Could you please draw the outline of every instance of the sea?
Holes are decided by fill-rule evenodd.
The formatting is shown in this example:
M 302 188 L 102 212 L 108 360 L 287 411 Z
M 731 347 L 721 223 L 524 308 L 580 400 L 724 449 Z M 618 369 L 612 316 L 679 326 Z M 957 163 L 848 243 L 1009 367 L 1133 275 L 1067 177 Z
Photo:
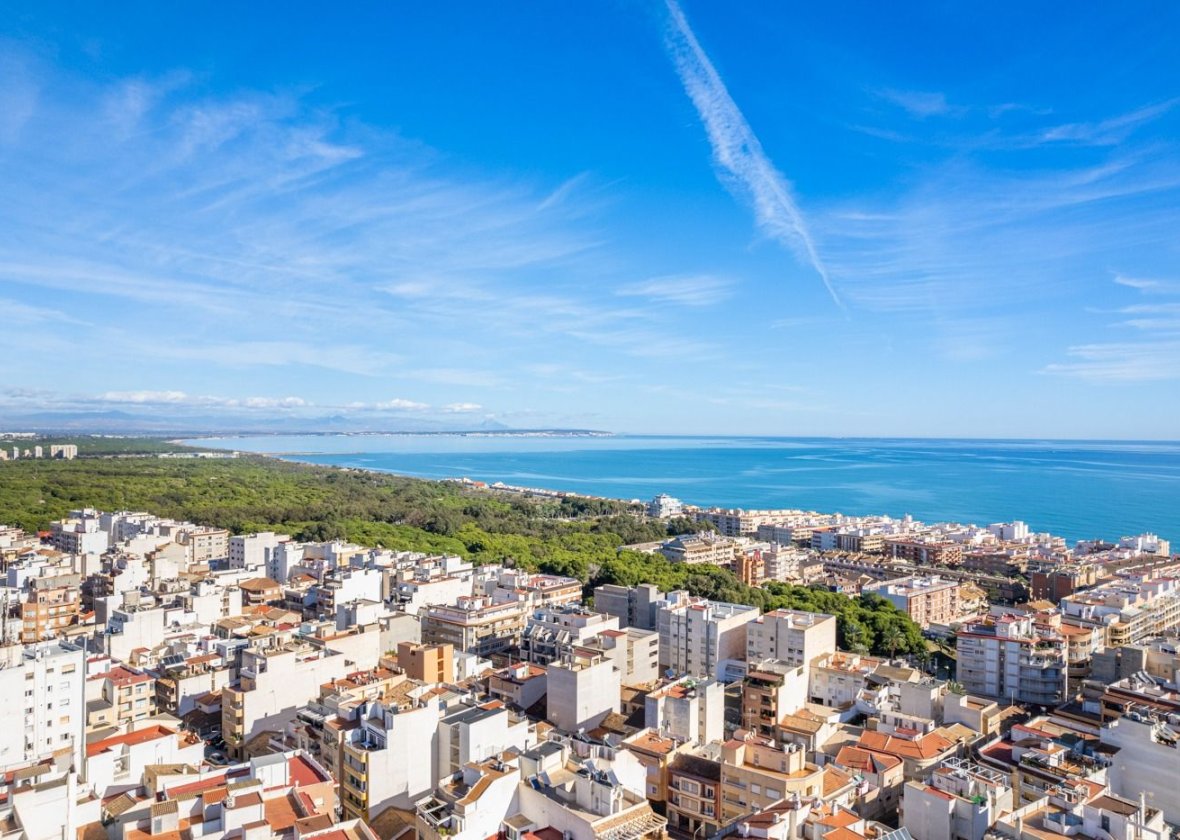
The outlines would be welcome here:
M 909 515 L 926 522 L 988 523 L 1022 520 L 1034 531 L 1047 531 L 1072 541 L 1154 533 L 1175 542 L 1180 539 L 1180 442 L 905 439 L 592 435 L 432 434 L 341 434 L 227 437 L 189 441 L 190 445 L 262 453 L 294 461 L 365 469 L 433 479 L 464 478 L 623 499 L 648 499 L 663 492 L 695 505 L 761 509 L 796 508 L 853 515 Z

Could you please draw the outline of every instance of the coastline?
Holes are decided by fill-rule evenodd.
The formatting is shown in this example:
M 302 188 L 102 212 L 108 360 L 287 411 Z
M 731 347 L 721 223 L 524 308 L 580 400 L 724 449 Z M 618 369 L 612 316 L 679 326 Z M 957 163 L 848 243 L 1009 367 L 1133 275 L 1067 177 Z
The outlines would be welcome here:
M 926 510 L 912 509 L 906 504 L 888 500 L 880 504 L 871 504 L 872 500 L 839 497 L 833 505 L 830 500 L 841 491 L 840 486 L 820 483 L 817 498 L 812 498 L 807 486 L 787 486 L 793 493 L 773 496 L 760 505 L 727 496 L 718 497 L 719 491 L 726 491 L 731 480 L 741 489 L 739 474 L 735 473 L 720 481 L 713 479 L 698 479 L 692 469 L 668 484 L 644 474 L 642 469 L 635 471 L 635 483 L 646 482 L 653 489 L 632 493 L 596 493 L 566 486 L 499 478 L 496 465 L 505 463 L 505 453 L 480 450 L 473 455 L 465 450 L 458 452 L 376 451 L 332 452 L 292 449 L 265 451 L 238 450 L 246 453 L 304 465 L 399 476 L 410 479 L 455 483 L 480 489 L 545 498 L 577 498 L 607 501 L 629 506 L 643 503 L 661 492 L 682 497 L 686 506 L 696 510 L 787 510 L 821 514 L 826 511 L 854 518 L 900 520 L 912 512 L 915 519 L 930 525 L 952 524 L 981 527 L 1000 522 L 1027 521 L 1031 532 L 1057 536 L 1071 545 L 1083 541 L 1117 542 L 1124 537 L 1153 533 L 1168 537 L 1176 528 L 1167 524 L 1172 518 L 1164 508 L 1175 494 L 1176 478 L 1171 472 L 1175 458 L 1170 447 L 1165 447 L 1160 470 L 1166 483 L 1163 492 L 1152 497 L 1154 507 L 1141 509 L 1134 505 L 1134 499 L 1120 499 L 1117 486 L 1106 487 L 1084 475 L 1074 477 L 1075 483 L 1085 482 L 1090 504 L 1053 506 L 1056 498 L 1038 496 L 1036 501 L 1043 504 L 1038 515 L 1036 505 L 1023 511 L 1013 501 L 1020 493 L 1009 494 L 1007 483 L 1003 486 L 1005 503 L 1011 498 L 1012 516 L 974 516 L 954 515 L 955 498 L 946 503 L 941 496 L 923 506 Z M 527 467 L 520 463 L 522 452 L 512 449 L 509 470 L 515 470 L 518 476 L 540 473 L 546 471 L 526 460 L 539 454 L 530 449 L 523 453 Z M 427 470 L 417 471 L 398 464 L 391 466 L 369 463 L 337 463 L 339 459 L 378 460 L 385 458 L 394 461 L 425 461 L 431 465 Z M 552 469 L 569 467 L 575 473 L 565 450 L 543 450 L 540 454 Z M 632 463 L 641 459 L 632 459 L 629 447 L 607 449 L 604 455 Z M 639 451 L 682 463 L 679 450 L 670 453 L 661 449 L 648 450 L 640 446 Z M 591 462 L 597 467 L 598 450 L 577 450 L 582 467 Z M 610 483 L 616 479 L 602 479 L 598 473 L 570 478 L 570 482 Z M 690 487 L 704 487 L 714 491 L 702 501 L 686 490 Z M 1158 460 L 1154 454 L 1132 451 L 1139 462 Z M 969 481 L 958 488 L 960 497 L 974 492 L 974 485 Z M 1068 516 L 1061 525 L 1049 514 L 1066 509 Z M 1088 514 L 1100 508 L 1106 522 L 1091 521 Z M 445 473 L 440 467 L 454 461 L 466 462 Z M 789 450 L 788 458 L 811 458 Z M 474 460 L 488 462 L 475 464 L 473 473 L 465 468 Z M 1149 517 L 1152 510 L 1165 512 L 1163 516 Z M 718 447 L 718 453 L 732 452 L 732 448 Z M 774 481 L 762 484 L 761 488 L 778 486 Z M 1057 498 L 1066 497 L 1067 491 L 1063 486 Z M 925 477 L 918 468 L 908 473 Z M 1038 450 L 1033 453 L 1034 464 L 1042 451 Z M 718 454 L 710 448 L 703 457 Z M 1094 457 L 1087 451 L 1080 454 L 1089 459 Z M 1042 452 L 1059 453 L 1055 447 Z M 1135 515 L 1127 517 L 1121 515 L 1129 510 Z M 988 460 L 981 453 L 980 458 L 978 463 Z M 1019 458 L 1032 457 L 1021 452 Z M 609 467 L 604 467 L 608 474 L 613 475 Z M 802 439 L 786 439 L 793 443 Z

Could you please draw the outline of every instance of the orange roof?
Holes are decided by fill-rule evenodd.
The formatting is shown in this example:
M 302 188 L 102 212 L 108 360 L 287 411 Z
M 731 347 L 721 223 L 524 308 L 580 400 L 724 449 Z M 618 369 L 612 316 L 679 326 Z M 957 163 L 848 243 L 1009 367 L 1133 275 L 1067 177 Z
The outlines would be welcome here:
M 315 784 L 329 780 L 303 755 L 293 755 L 288 762 L 290 778 L 293 784 L 300 787 Z
M 839 751 L 835 762 L 841 765 L 865 773 L 875 773 L 898 766 L 902 763 L 896 756 L 888 753 L 881 753 L 845 744 Z
M 818 820 L 818 824 L 827 827 L 841 827 L 846 828 L 860 821 L 862 819 L 853 812 L 842 810 L 835 810 L 833 813 Z
M 878 731 L 866 730 L 861 736 L 858 746 L 873 751 L 890 754 L 903 759 L 907 758 L 922 760 L 933 758 L 956 745 L 935 731 L 915 739 L 901 738 Z
M 106 678 L 111 680 L 113 684 L 120 687 L 150 681 L 154 678 L 146 674 L 134 671 L 124 666 L 120 665 L 104 673 L 96 675 L 92 679 Z
M 823 835 L 823 840 L 865 840 L 865 835 L 857 832 L 845 827 L 838 827 L 829 831 Z
M 115 736 L 88 744 L 86 748 L 86 756 L 90 757 L 114 749 L 123 745 L 131 746 L 169 736 L 176 735 L 175 731 L 159 725 L 149 727 L 124 734 Z
M 273 831 L 283 832 L 291 828 L 300 817 L 290 796 L 274 797 L 265 801 L 264 806 L 264 813 L 266 821 L 271 827 Z

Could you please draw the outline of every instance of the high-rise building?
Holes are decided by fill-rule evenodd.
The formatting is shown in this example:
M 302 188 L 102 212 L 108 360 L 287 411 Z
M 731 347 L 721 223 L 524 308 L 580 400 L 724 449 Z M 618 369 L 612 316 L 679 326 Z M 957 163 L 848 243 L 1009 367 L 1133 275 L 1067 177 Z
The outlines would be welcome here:
M 721 602 L 691 596 L 686 592 L 678 591 L 669 594 L 668 600 L 658 608 L 657 627 L 660 638 L 660 666 L 678 675 L 726 678 L 726 666 L 737 665 L 743 670 L 746 658 L 747 626 L 758 618 L 760 612 L 757 607 Z
M 836 651 L 836 618 L 832 615 L 785 609 L 779 609 L 757 617 L 747 626 L 746 660 L 752 664 L 766 660 L 779 660 L 795 665 L 808 665 L 814 657 Z
M 1064 700 L 1068 670 L 1064 638 L 1060 634 L 1048 628 L 1035 625 L 1032 616 L 1007 614 L 964 627 L 957 633 L 957 679 L 967 693 L 1018 703 L 1057 705 Z

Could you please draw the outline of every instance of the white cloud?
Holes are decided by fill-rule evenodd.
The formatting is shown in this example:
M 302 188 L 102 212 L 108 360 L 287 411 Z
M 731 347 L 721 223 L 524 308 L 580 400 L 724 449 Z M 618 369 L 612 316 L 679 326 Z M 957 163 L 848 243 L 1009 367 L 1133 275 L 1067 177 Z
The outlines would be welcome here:
M 429 404 L 400 398 L 395 398 L 390 400 L 374 403 L 373 408 L 380 410 L 411 411 L 428 411 L 431 407 Z
M 966 109 L 950 105 L 942 92 L 889 89 L 877 90 L 877 95 L 903 109 L 911 116 L 919 119 L 923 119 L 934 116 L 955 116 L 964 114 Z
M 686 91 L 695 105 L 709 137 L 715 162 L 732 188 L 750 202 L 758 225 L 769 237 L 792 250 L 819 274 L 834 302 L 840 302 L 786 178 L 776 169 L 765 153 L 760 142 L 729 93 L 724 83 L 696 38 L 676 0 L 667 0 L 670 24 L 668 42 L 669 50 Z
M 732 282 L 725 278 L 708 275 L 703 276 L 671 276 L 657 277 L 641 282 L 625 285 L 619 288 L 616 293 L 622 296 L 643 297 L 658 302 L 694 306 L 710 306 L 730 297 Z
M 459 402 L 449 404 L 443 407 L 443 412 L 452 414 L 457 413 L 470 413 L 479 411 L 483 408 L 479 404 L 467 402 Z
M 191 398 L 184 391 L 144 391 L 109 391 L 99 395 L 99 400 L 106 402 L 142 404 L 161 403 L 177 404 L 191 402 Z
M 1180 294 L 1180 282 L 1167 280 L 1130 277 L 1122 274 L 1116 274 L 1113 280 L 1116 284 L 1151 294 Z
M 1044 131 L 1040 136 L 1041 141 L 1053 143 L 1072 143 L 1082 145 L 1114 146 L 1124 141 L 1139 127 L 1164 115 L 1180 103 L 1180 96 L 1166 101 L 1142 107 L 1122 115 L 1094 122 L 1079 122 L 1056 125 Z
M 1073 361 L 1049 364 L 1043 369 L 1043 373 L 1067 376 L 1102 383 L 1119 383 L 1172 380 L 1180 379 L 1180 339 L 1166 339 L 1157 341 L 1099 343 L 1080 345 L 1068 348 L 1067 354 Z

